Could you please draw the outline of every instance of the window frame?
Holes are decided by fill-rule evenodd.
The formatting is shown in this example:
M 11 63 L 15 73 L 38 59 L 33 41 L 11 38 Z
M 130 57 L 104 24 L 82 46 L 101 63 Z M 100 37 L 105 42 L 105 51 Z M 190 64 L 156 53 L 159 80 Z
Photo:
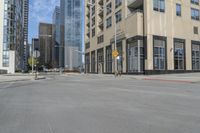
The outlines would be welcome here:
M 182 8 L 181 4 L 177 3 L 176 2 L 176 12 L 176 16 L 181 17 L 182 15 Z M 177 9 L 181 9 L 179 10 L 177 10 Z M 177 8 L 178 7 L 180 8 Z
M 153 70 L 164 71 L 168 69 L 167 66 L 168 66 L 167 63 L 168 63 L 167 60 L 167 37 L 159 36 L 153 36 Z M 165 44 L 164 45 L 165 51 L 164 49 L 165 54 L 164 55 L 165 58 L 164 63 L 164 69 L 157 69 L 155 66 L 155 48 L 154 50 L 155 46 L 155 40 L 159 40 L 164 41 Z
M 174 70 L 186 70 L 186 53 L 185 44 L 185 40 L 183 39 L 174 38 L 174 53 L 173 51 L 174 55 Z M 182 43 L 183 45 L 183 52 L 184 52 L 182 56 L 183 56 L 183 64 L 182 69 L 178 68 L 176 68 L 175 63 L 175 54 L 176 50 L 175 49 L 176 43 Z M 180 61 L 179 58 L 178 61 Z

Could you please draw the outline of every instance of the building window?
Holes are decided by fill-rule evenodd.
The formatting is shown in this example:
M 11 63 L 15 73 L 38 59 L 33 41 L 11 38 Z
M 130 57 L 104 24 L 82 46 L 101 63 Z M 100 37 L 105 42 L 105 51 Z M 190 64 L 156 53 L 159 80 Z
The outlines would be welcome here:
M 143 72 L 144 70 L 144 50 L 143 41 L 141 40 L 135 40 L 135 41 L 128 43 L 127 49 L 128 67 L 128 72 L 131 73 Z
M 122 14 L 121 10 L 119 11 L 115 14 L 116 19 L 116 23 L 120 22 L 122 19 Z
M 115 0 L 115 8 L 117 8 L 122 5 L 122 0 Z
M 104 49 L 102 48 L 98 50 L 97 51 L 97 62 L 98 68 L 97 66 L 98 70 L 98 73 L 102 74 L 104 69 Z
M 9 51 L 3 51 L 3 67 L 9 67 Z
M 191 3 L 198 5 L 199 5 L 199 0 L 191 0 Z
M 176 4 L 176 14 L 177 16 L 181 16 L 181 5 L 180 4 Z
M 199 10 L 197 9 L 191 8 L 191 18 L 194 20 L 199 20 Z
M 112 11 L 112 4 L 111 1 L 108 5 L 107 3 L 106 9 L 106 13 L 107 15 L 111 13 Z
M 200 43 L 193 43 L 192 41 L 192 69 L 195 70 L 200 70 Z
M 165 12 L 165 0 L 153 0 L 153 8 L 155 11 L 164 12 Z
M 91 54 L 91 72 L 94 73 L 95 73 L 96 64 L 95 57 L 95 52 L 94 50 Z
M 95 0 L 92 0 L 92 4 L 95 4 Z
M 109 45 L 106 49 L 106 72 L 108 73 L 112 73 L 112 47 L 110 46 Z
M 123 68 L 123 53 L 122 55 L 123 51 L 122 46 L 122 41 L 121 41 L 117 43 L 117 50 L 119 54 L 118 56 L 119 56 L 118 60 L 117 61 L 117 70 L 120 72 L 122 72 Z
M 185 49 L 184 44 L 185 46 L 184 41 L 180 40 L 182 41 L 176 40 L 174 42 L 174 69 L 177 70 L 184 70 L 185 68 Z
M 93 28 L 92 31 L 92 37 L 96 36 L 95 35 L 95 28 Z
M 106 28 L 108 28 L 112 26 L 112 17 L 109 17 L 106 21 Z
M 92 17 L 95 13 L 95 6 L 93 6 L 92 9 Z
M 165 39 L 160 39 L 156 37 L 156 39 L 154 36 L 154 44 L 153 55 L 154 59 L 153 57 L 154 61 L 154 70 L 165 70 L 166 68 L 166 43 Z
M 102 35 L 98 37 L 97 40 L 97 44 L 103 43 L 104 41 L 104 35 Z
M 194 34 L 198 34 L 198 27 L 194 26 L 193 28 Z
M 85 55 L 85 72 L 88 73 L 90 72 L 90 54 L 89 53 Z
M 95 17 L 93 17 L 92 20 L 92 26 L 96 25 L 95 24 Z

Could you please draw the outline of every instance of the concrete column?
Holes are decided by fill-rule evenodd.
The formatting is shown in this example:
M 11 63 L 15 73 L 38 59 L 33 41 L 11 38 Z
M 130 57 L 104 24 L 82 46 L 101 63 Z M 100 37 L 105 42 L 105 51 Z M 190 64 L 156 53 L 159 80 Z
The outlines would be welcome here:
M 97 66 L 98 68 L 97 60 L 98 56 L 97 58 L 97 50 L 95 50 L 95 71 L 97 74 Z
M 92 52 L 90 50 L 89 55 L 90 53 L 89 57 L 90 61 L 89 67 L 90 65 L 89 74 L 91 72 L 92 64 Z
M 104 57 L 104 61 L 103 68 L 104 66 L 103 70 L 103 73 L 107 72 L 106 71 L 106 47 L 103 47 Z
M 173 38 L 169 38 L 168 36 L 166 46 L 167 52 L 166 56 L 167 54 L 167 70 L 174 70 L 174 42 Z
M 115 67 L 116 65 L 114 57 L 112 55 L 112 70 L 113 74 L 115 71 Z M 113 53 L 114 48 L 115 50 L 114 43 L 111 44 L 112 50 Z
M 125 38 L 122 42 L 122 48 L 123 52 L 122 52 L 123 66 L 123 71 L 122 69 L 123 73 L 126 73 L 127 72 L 126 68 L 127 70 L 127 52 L 126 54 L 127 51 L 126 46 L 127 46 L 126 42 Z
M 192 51 L 191 47 L 192 49 L 191 44 L 192 46 L 191 41 L 192 40 L 186 39 L 185 45 L 186 53 L 185 54 L 186 58 L 185 56 L 186 62 L 186 70 L 192 70 Z
M 147 51 L 147 59 L 145 61 L 145 70 L 153 70 L 153 36 L 152 35 L 148 35 L 147 38 L 147 47 L 146 45 Z

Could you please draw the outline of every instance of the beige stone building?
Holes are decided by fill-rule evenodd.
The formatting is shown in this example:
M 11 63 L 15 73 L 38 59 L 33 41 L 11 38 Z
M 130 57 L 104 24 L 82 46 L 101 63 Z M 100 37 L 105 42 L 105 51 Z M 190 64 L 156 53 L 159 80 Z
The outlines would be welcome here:
M 172 73 L 195 72 L 200 72 L 200 34 L 199 30 L 200 26 L 200 4 L 199 0 L 85 0 L 85 67 L 86 73 L 114 73 L 115 70 L 121 71 L 125 74 L 149 74 Z M 117 49 L 119 55 L 116 60 L 112 56 L 112 51 Z M 116 39 L 114 38 L 116 33 Z

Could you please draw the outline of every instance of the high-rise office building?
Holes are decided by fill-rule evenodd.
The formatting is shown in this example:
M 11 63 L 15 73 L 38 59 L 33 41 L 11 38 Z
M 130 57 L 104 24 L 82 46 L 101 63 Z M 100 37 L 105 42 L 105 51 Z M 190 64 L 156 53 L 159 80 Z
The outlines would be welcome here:
M 81 54 L 82 48 L 82 2 L 84 1 L 80 0 L 61 0 L 60 4 L 61 10 L 61 45 L 64 46 L 64 67 L 67 69 L 72 70 L 80 68 L 82 65 L 82 52 Z
M 22 0 L 1 0 L 0 5 L 0 69 L 6 70 L 9 73 L 13 73 L 16 71 L 20 71 L 23 69 L 24 55 L 24 31 L 23 24 L 24 20 L 23 15 L 23 11 L 24 1 Z
M 46 67 L 51 68 L 52 66 L 52 24 L 46 23 L 40 23 L 39 26 L 39 43 L 40 47 L 39 45 L 40 50 L 39 48 L 40 54 L 40 61 L 39 59 L 40 64 L 46 66 Z
M 61 26 L 60 11 L 60 7 L 56 6 L 53 14 L 53 29 L 52 27 L 53 34 L 52 32 L 53 37 L 53 41 L 52 44 L 53 42 L 52 55 L 52 59 L 53 67 L 56 68 L 64 67 L 64 48 L 62 44 L 61 46 Z
M 34 50 L 40 51 L 40 46 L 39 39 L 37 38 L 32 38 L 32 48 L 34 45 Z
M 29 10 L 29 0 L 24 0 L 23 7 L 23 22 L 24 34 L 23 38 L 24 36 L 24 61 L 23 65 L 25 66 L 23 66 L 24 70 L 27 70 L 28 60 L 29 53 L 28 34 L 28 24 Z
M 85 59 L 85 64 L 86 72 L 95 73 L 113 73 L 116 71 L 120 71 L 125 74 L 150 74 L 171 73 L 192 72 L 196 72 L 200 71 L 200 40 L 199 42 L 200 35 L 199 31 L 200 25 L 200 4 L 199 0 L 186 0 L 182 1 L 166 0 L 85 0 L 85 52 L 86 50 Z M 113 58 L 112 54 L 115 49 L 118 53 L 117 59 Z

